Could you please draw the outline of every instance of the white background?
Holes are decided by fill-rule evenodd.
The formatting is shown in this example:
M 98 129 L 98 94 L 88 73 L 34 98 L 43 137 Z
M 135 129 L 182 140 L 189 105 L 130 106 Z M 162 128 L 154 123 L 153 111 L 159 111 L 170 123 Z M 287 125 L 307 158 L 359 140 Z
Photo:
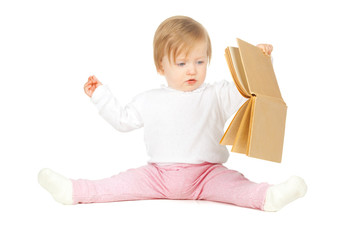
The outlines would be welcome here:
M 360 43 L 358 28 L 360 20 L 356 1 L 229 1 L 186 1 L 44 1 L 0 1 L 0 8 L 0 133 L 1 239 L 266 239 L 303 239 L 316 238 L 359 239 L 359 147 L 359 102 L 358 95 Z M 233 153 L 226 166 L 241 172 L 253 181 L 279 183 L 294 175 L 303 176 L 309 187 L 307 195 L 276 213 L 269 213 L 211 202 L 160 200 L 67 206 L 59 205 L 37 184 L 37 173 L 41 168 L 49 167 L 70 178 L 97 179 L 110 176 L 124 170 L 145 165 L 147 160 L 141 130 L 128 133 L 119 133 L 101 119 L 83 91 L 83 86 L 88 76 L 94 74 L 104 83 L 108 84 L 116 96 L 125 103 L 140 92 L 157 87 L 164 82 L 156 73 L 152 58 L 152 37 L 159 23 L 172 15 L 187 15 L 199 21 L 207 28 L 213 43 L 213 59 L 209 68 L 207 82 L 224 79 L 232 81 L 223 56 L 225 47 L 236 44 L 235 37 L 254 43 L 273 43 L 274 67 L 283 97 L 289 107 L 282 164 L 278 164 L 250 158 Z

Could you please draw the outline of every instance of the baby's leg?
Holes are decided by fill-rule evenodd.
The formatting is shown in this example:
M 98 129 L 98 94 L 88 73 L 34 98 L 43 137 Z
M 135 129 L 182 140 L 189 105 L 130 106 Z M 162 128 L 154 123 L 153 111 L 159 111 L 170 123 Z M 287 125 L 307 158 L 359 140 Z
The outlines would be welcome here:
M 262 210 L 265 201 L 266 193 L 270 185 L 266 183 L 260 183 L 260 184 L 252 182 L 247 179 L 240 173 L 236 171 L 228 169 L 220 164 L 219 167 L 215 168 L 212 172 L 208 174 L 206 178 L 203 182 L 202 191 L 199 199 L 226 203 L 233 204 L 238 206 L 243 207 L 258 209 Z
M 164 187 L 158 179 L 158 173 L 152 165 L 148 165 L 143 167 L 126 171 L 112 177 L 100 180 L 86 180 L 82 179 L 76 180 L 70 180 L 63 177 L 51 171 L 51 177 L 44 177 L 45 181 L 41 181 L 39 176 L 39 181 L 42 186 L 51 193 L 56 200 L 62 203 L 66 204 L 89 203 L 122 201 L 135 200 L 154 199 L 165 198 L 163 191 Z M 67 195 L 66 199 L 70 199 L 68 194 L 69 190 L 69 181 L 70 181 L 72 193 L 70 203 L 68 200 L 65 202 L 57 197 L 60 194 L 54 194 L 55 189 L 61 189 L 60 192 L 65 192 L 65 188 Z M 52 183 L 48 184 L 51 187 L 45 187 L 43 183 L 48 181 L 51 182 L 67 182 L 66 186 L 59 184 L 57 184 L 65 187 L 63 188 L 59 187 Z M 53 178 L 62 180 L 51 181 L 47 180 Z M 41 171 L 39 175 L 42 175 Z
M 164 190 L 159 173 L 152 164 L 146 166 L 126 171 L 112 177 L 100 180 L 72 180 L 74 191 L 73 195 L 74 203 L 84 203 L 105 202 L 124 201 L 135 200 L 156 199 L 165 198 Z
M 266 211 L 277 211 L 289 203 L 306 194 L 306 184 L 300 177 L 291 177 L 287 182 L 280 184 L 271 186 L 266 183 L 255 183 L 248 180 L 240 173 L 221 166 L 208 175 L 207 180 L 203 187 L 202 198 L 206 200 L 223 202 L 237 205 L 243 207 L 258 209 Z

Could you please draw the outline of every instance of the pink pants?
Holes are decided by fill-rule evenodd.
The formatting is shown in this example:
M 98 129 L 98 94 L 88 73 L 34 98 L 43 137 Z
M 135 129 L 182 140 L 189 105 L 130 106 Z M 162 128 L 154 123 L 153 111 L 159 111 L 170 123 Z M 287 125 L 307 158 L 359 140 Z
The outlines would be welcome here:
M 74 204 L 81 203 L 107 202 L 152 199 L 172 199 L 205 200 L 233 204 L 239 206 L 263 210 L 266 194 L 269 184 L 265 183 L 258 184 L 250 181 L 244 177 L 241 173 L 228 169 L 221 164 L 204 163 L 202 164 L 183 164 L 163 165 L 151 164 L 135 169 L 131 169 L 127 171 L 106 179 L 92 181 L 90 180 L 72 180 L 73 184 L 73 196 Z

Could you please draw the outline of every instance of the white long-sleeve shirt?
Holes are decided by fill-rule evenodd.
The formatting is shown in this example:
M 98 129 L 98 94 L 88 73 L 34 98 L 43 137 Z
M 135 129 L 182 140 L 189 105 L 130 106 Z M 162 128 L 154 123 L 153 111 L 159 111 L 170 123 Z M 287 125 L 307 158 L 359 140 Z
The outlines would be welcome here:
M 226 81 L 221 81 L 211 85 L 205 83 L 197 89 L 191 92 L 183 92 L 167 87 L 148 91 L 138 95 L 128 105 L 122 106 L 111 93 L 107 86 L 99 86 L 93 94 L 92 100 L 98 109 L 101 116 L 107 121 L 116 129 L 123 132 L 130 131 L 139 128 L 144 127 L 144 138 L 148 155 L 150 156 L 149 162 L 162 163 L 166 164 L 171 163 L 190 163 L 197 164 L 205 162 L 218 163 L 222 163 L 226 162 L 229 156 L 227 148 L 219 143 L 224 133 L 224 125 L 227 120 L 247 99 L 241 96 L 234 84 Z

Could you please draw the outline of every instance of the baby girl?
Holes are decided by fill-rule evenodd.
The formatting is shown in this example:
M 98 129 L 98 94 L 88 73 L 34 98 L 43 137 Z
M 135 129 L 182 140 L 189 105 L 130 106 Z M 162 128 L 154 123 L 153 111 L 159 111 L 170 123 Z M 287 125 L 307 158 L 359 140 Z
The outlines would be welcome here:
M 245 178 L 243 174 L 223 166 L 229 156 L 227 148 L 218 143 L 224 133 L 224 124 L 247 99 L 241 96 L 233 82 L 221 81 L 210 85 L 205 82 L 207 67 L 211 57 L 211 43 L 206 29 L 198 22 L 188 17 L 176 16 L 167 19 L 161 23 L 155 34 L 153 44 L 155 65 L 159 74 L 165 77 L 168 86 L 148 91 L 138 95 L 128 105 L 123 105 L 118 102 L 106 85 L 102 84 L 95 76 L 90 76 L 84 87 L 85 93 L 89 96 L 103 118 L 119 131 L 126 132 L 143 127 L 145 144 L 149 158 L 147 165 L 120 173 L 114 176 L 100 180 L 73 180 L 47 169 L 41 170 L 38 177 L 39 183 L 61 204 L 71 204 L 153 199 L 185 199 L 214 201 L 267 211 L 277 211 L 289 203 L 306 194 L 307 186 L 300 177 L 292 177 L 284 183 L 273 185 L 266 183 L 255 183 Z M 269 56 L 272 51 L 272 46 L 267 44 L 257 45 Z

